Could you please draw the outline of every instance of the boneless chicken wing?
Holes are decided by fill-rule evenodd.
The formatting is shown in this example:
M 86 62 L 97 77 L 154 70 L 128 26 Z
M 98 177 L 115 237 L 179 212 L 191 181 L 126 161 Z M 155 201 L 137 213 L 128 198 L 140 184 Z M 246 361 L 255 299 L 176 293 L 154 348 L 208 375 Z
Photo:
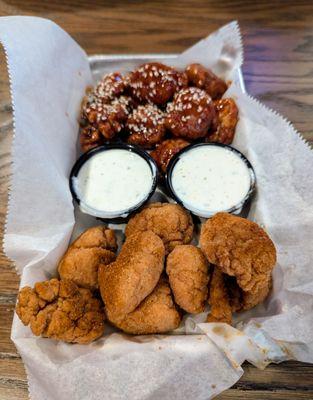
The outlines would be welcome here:
M 165 279 L 161 278 L 159 282 L 151 294 L 144 299 L 141 303 L 134 311 L 127 315 L 125 319 L 119 324 L 119 328 L 125 332 L 131 334 L 147 334 L 164 333 L 177 329 L 181 321 L 181 317 L 173 301 L 170 288 L 167 281 Z
M 237 124 L 238 120 L 238 110 L 237 106 L 235 102 L 232 98 L 225 98 L 214 102 L 215 115 L 212 123 L 211 128 L 206 139 L 209 142 L 213 142 L 227 144 L 231 144 L 234 138 Z
M 205 257 L 200 249 L 191 245 L 182 245 L 176 246 L 167 259 L 166 271 L 169 277 L 169 282 L 174 295 L 175 301 L 184 311 L 191 313 L 198 313 L 203 312 L 207 299 L 208 295 L 209 265 Z
M 223 80 L 218 77 L 210 70 L 199 64 L 194 63 L 187 66 L 186 71 L 188 78 L 189 83 L 191 86 L 195 86 L 203 90 L 210 95 L 213 100 L 221 98 L 224 93 L 227 89 L 227 84 Z
M 22 288 L 18 295 L 18 299 L 16 308 L 16 312 L 24 325 L 29 325 L 34 335 L 46 337 L 71 343 L 87 344 L 103 335 L 104 329 L 104 321 L 105 317 L 102 306 L 100 301 L 94 297 L 91 291 L 87 289 L 80 288 L 72 281 L 66 280 L 50 279 L 52 280 L 36 283 L 34 288 L 27 286 Z
M 132 234 L 126 240 L 115 262 L 108 265 L 101 265 L 99 269 L 99 284 L 101 295 L 106 307 L 107 318 L 117 327 L 125 318 L 129 313 L 133 312 L 136 308 L 153 290 L 159 280 L 163 267 L 165 251 L 162 240 L 155 234 L 151 231 L 145 231 Z
M 221 271 L 230 276 L 234 276 L 240 288 L 245 291 L 256 293 L 268 283 L 273 268 L 276 262 L 276 250 L 272 241 L 264 230 L 254 222 L 229 214 L 221 212 L 209 219 L 202 225 L 200 239 L 200 245 L 209 262 L 217 266 Z
M 150 102 L 159 106 L 165 105 L 170 100 L 179 89 L 187 86 L 187 77 L 184 72 L 180 72 L 161 63 L 153 62 L 142 65 L 136 70 L 129 74 L 127 82 L 131 95 L 136 101 L 144 103 Z
M 155 106 L 150 104 L 143 106 L 138 106 L 129 116 L 126 124 L 126 128 L 129 134 L 127 141 L 131 144 L 139 145 L 145 148 L 151 148 L 161 141 L 165 133 L 164 117 L 164 113 Z
M 103 226 L 97 226 L 86 230 L 73 242 L 59 262 L 58 269 L 61 279 L 69 279 L 76 283 L 78 286 L 87 288 L 94 290 L 98 288 L 98 270 L 100 263 L 105 264 L 111 263 L 115 258 L 114 252 L 117 247 L 114 231 Z
M 178 92 L 174 97 L 173 102 L 168 104 L 167 109 L 167 116 L 165 122 L 166 127 L 174 136 L 192 140 L 201 138 L 206 136 L 209 128 L 210 128 L 215 113 L 213 103 L 211 97 L 203 90 L 193 87 L 189 87 Z
M 179 205 L 167 203 L 154 203 L 149 205 L 140 212 L 130 219 L 126 227 L 125 232 L 126 237 L 138 232 L 145 232 L 143 231 L 151 230 L 161 238 L 164 243 L 166 255 L 177 245 L 182 244 L 187 244 L 191 242 L 193 233 L 193 223 L 190 214 Z

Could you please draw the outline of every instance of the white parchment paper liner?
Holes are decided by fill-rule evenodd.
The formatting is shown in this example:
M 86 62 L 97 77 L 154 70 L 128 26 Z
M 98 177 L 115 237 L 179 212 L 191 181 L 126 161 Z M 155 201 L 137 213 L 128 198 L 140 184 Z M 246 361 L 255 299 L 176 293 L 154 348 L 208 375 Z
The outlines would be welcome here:
M 36 337 L 15 316 L 12 329 L 12 338 L 23 358 L 28 374 L 30 395 L 33 400 L 102 399 L 209 399 L 232 385 L 242 376 L 242 363 L 245 359 L 262 368 L 272 361 L 280 361 L 291 358 L 312 362 L 313 323 L 312 319 L 313 291 L 312 247 L 313 219 L 312 199 L 313 187 L 312 175 L 313 159 L 311 151 L 287 121 L 244 94 L 234 83 L 226 94 L 235 98 L 240 110 L 240 117 L 234 146 L 247 155 L 256 170 L 259 191 L 248 216 L 264 226 L 273 238 L 278 248 L 278 264 L 274 273 L 274 287 L 268 302 L 238 317 L 237 329 L 223 324 L 205 324 L 205 314 L 186 317 L 183 327 L 172 335 L 132 337 L 117 333 L 108 334 L 89 346 L 70 345 Z M 85 88 L 92 80 L 86 55 L 67 34 L 50 21 L 29 17 L 0 18 L 0 40 L 4 45 L 8 61 L 14 110 L 15 139 L 13 146 L 13 173 L 5 238 L 5 251 L 22 274 L 21 286 L 49 278 L 55 274 L 57 261 L 68 244 L 75 221 L 72 202 L 68 187 L 68 173 L 76 157 L 77 121 L 80 101 Z M 203 63 L 228 80 L 232 80 L 235 71 L 242 63 L 241 41 L 237 23 L 231 23 L 183 53 L 173 64 L 180 66 L 197 61 Z M 76 214 L 76 230 L 87 226 L 91 221 Z

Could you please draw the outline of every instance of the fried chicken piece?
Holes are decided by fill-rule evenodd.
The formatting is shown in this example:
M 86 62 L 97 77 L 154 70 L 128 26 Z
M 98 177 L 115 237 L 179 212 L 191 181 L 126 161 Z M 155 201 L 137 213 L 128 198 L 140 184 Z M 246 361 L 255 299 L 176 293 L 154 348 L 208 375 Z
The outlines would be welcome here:
M 159 282 L 151 294 L 145 298 L 135 310 L 126 316 L 126 318 L 117 326 L 126 333 L 139 335 L 146 334 L 166 333 L 175 329 L 180 325 L 181 319 L 180 314 L 176 308 L 171 295 L 171 291 L 167 281 L 161 278 Z
M 206 139 L 209 142 L 214 142 L 226 144 L 231 144 L 233 140 L 238 120 L 238 110 L 237 106 L 235 102 L 232 98 L 226 98 L 220 100 L 214 101 L 215 115 L 210 131 Z
M 181 137 L 192 140 L 207 136 L 206 135 L 210 127 L 215 113 L 213 103 L 211 97 L 203 90 L 193 87 L 189 87 L 175 94 L 173 102 L 168 104 L 167 109 L 167 116 L 165 120 L 165 126 L 174 136 Z
M 189 313 L 199 313 L 204 311 L 205 305 L 208 295 L 209 269 L 208 263 L 204 255 L 200 249 L 192 245 L 181 245 L 175 247 L 173 251 L 168 255 L 167 262 L 166 271 L 169 277 L 169 281 L 176 303 L 184 310 Z
M 272 270 L 276 263 L 276 250 L 273 243 L 265 231 L 255 223 L 243 218 L 222 212 L 216 214 L 202 225 L 200 239 L 200 245 L 209 262 L 217 266 L 221 271 L 230 276 L 234 276 L 239 286 L 243 291 L 255 294 L 267 284 Z
M 88 125 L 80 129 L 80 133 L 79 138 L 81 148 L 83 152 L 86 152 L 101 145 L 105 143 L 105 142 L 104 138 L 99 130 L 93 126 L 89 124 Z
M 165 252 L 162 240 L 155 234 L 151 231 L 137 232 L 127 238 L 115 262 L 108 265 L 101 265 L 99 269 L 99 283 L 101 295 L 106 307 L 107 318 L 114 324 L 118 326 L 125 318 L 127 314 L 133 312 L 136 308 L 154 289 L 159 279 L 162 272 Z
M 225 284 L 227 287 L 230 301 L 233 312 L 240 312 L 249 310 L 265 300 L 269 293 L 272 283 L 272 279 L 270 275 L 268 280 L 264 282 L 264 285 L 260 287 L 258 291 L 255 293 L 244 291 L 239 287 L 234 277 L 230 277 L 224 274 Z
M 117 250 L 116 238 L 114 232 L 114 231 L 103 226 L 97 226 L 86 230 L 73 242 L 64 255 L 58 265 L 58 269 L 61 279 L 69 279 L 76 283 L 79 286 L 94 290 L 98 289 L 98 270 L 100 263 L 105 264 L 109 264 L 115 260 L 115 254 L 112 252 Z
M 161 141 L 165 134 L 164 113 L 155 106 L 151 104 L 143 105 L 137 107 L 128 118 L 126 124 L 126 128 L 130 134 L 128 138 L 128 143 L 133 144 L 139 145 L 145 148 L 152 148 L 153 146 Z
M 125 81 L 122 75 L 118 72 L 111 73 L 105 74 L 102 78 L 97 84 L 94 91 L 94 95 L 101 99 L 103 103 L 108 103 L 115 98 L 121 95 L 125 90 L 126 84 L 125 86 Z
M 186 73 L 188 77 L 189 85 L 191 86 L 195 86 L 203 90 L 210 95 L 213 100 L 221 98 L 227 89 L 227 84 L 223 80 L 218 77 L 210 70 L 206 68 L 200 64 L 190 64 L 186 69 Z
M 92 294 L 88 289 L 78 288 L 74 282 L 67 280 L 50 279 L 52 280 L 36 283 L 34 288 L 27 286 L 19 290 L 16 312 L 20 319 L 24 325 L 29 325 L 34 335 L 39 336 L 47 337 L 71 343 L 87 344 L 100 337 L 104 331 L 104 321 L 105 317 L 101 303 L 98 299 L 94 298 Z
M 214 267 L 210 284 L 209 300 L 208 302 L 211 307 L 210 313 L 207 318 L 207 322 L 223 322 L 231 324 L 232 320 L 232 309 L 228 293 L 223 274 L 218 268 Z
M 128 86 L 132 97 L 138 101 L 146 103 L 147 102 L 155 104 L 160 106 L 164 105 L 173 98 L 175 92 L 182 88 L 187 86 L 187 77 L 185 73 L 176 70 L 163 64 L 155 62 L 151 62 L 142 65 L 136 70 L 130 73 L 128 77 Z
M 117 72 L 116 73 L 106 74 L 100 81 L 94 89 L 88 88 L 85 96 L 82 102 L 81 110 L 80 131 L 80 142 L 82 150 L 86 151 L 99 146 L 112 139 L 123 129 L 128 116 L 134 106 L 134 101 L 128 96 L 122 95 L 125 89 L 125 81 L 121 74 Z
M 177 153 L 182 149 L 190 144 L 187 140 L 177 138 L 178 139 L 171 139 L 165 140 L 158 145 L 155 150 L 153 150 L 150 154 L 156 162 L 158 167 L 161 172 L 166 173 L 166 171 L 170 161 L 176 153 Z
M 126 227 L 125 232 L 126 237 L 138 232 L 143 232 L 149 230 L 151 230 L 161 238 L 165 247 L 165 253 L 168 254 L 176 245 L 187 244 L 191 242 L 193 235 L 193 223 L 190 214 L 182 207 L 180 205 L 168 203 L 153 203 L 144 208 L 143 210 L 130 219 Z
M 231 324 L 232 320 L 232 312 L 241 312 L 249 310 L 265 300 L 269 292 L 271 285 L 271 276 L 268 280 L 256 293 L 248 292 L 243 291 L 238 285 L 235 278 L 227 275 L 221 272 L 218 267 L 215 266 L 210 284 L 209 305 L 212 307 L 207 319 L 207 322 L 223 322 Z
M 115 234 L 114 230 L 110 229 L 103 225 L 92 227 L 82 233 L 71 245 L 71 247 L 76 248 L 90 248 L 99 247 L 115 252 L 117 249 L 117 243 Z
M 95 96 L 93 102 L 87 104 L 87 105 L 82 111 L 81 128 L 82 126 L 81 135 L 87 136 L 87 132 L 91 136 L 92 131 L 91 126 L 97 130 L 102 136 L 102 145 L 106 141 L 114 138 L 124 127 L 129 114 L 132 108 L 132 100 L 128 97 L 122 96 L 119 98 L 115 99 L 109 103 L 104 103 Z M 96 136 L 95 131 L 93 131 L 94 137 L 94 144 Z M 81 138 L 81 143 L 84 143 L 85 138 Z

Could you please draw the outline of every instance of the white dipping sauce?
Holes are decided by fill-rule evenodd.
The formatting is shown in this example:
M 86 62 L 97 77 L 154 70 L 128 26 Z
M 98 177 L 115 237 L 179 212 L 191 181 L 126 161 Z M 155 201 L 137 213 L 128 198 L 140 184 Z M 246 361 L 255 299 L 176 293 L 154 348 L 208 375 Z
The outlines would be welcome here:
M 226 148 L 212 145 L 204 145 L 189 150 L 182 154 L 176 163 L 172 171 L 172 186 L 175 193 L 181 200 L 185 206 L 196 214 L 205 217 L 209 216 L 219 211 L 225 211 L 241 203 L 249 191 L 251 183 L 251 178 L 250 171 L 246 164 L 241 157 L 234 152 Z
M 73 179 L 74 188 L 80 200 L 80 207 L 82 211 L 93 215 L 113 217 L 117 214 L 123 216 L 131 208 L 139 204 L 147 198 L 153 186 L 153 175 L 149 163 L 136 153 L 121 149 L 112 149 L 99 152 L 92 156 L 84 163 L 80 169 L 77 177 Z

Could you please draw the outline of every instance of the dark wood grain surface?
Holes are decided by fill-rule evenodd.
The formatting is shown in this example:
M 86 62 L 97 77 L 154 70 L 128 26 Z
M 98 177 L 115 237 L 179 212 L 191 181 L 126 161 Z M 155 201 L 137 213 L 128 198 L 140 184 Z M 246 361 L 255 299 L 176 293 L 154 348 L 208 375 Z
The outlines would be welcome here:
M 239 21 L 243 35 L 245 50 L 244 77 L 248 92 L 255 96 L 269 106 L 284 114 L 291 121 L 307 140 L 313 142 L 313 1 L 247 1 L 243 0 L 205 1 L 120 1 L 46 0 L 0 1 L 0 15 L 35 15 L 52 19 L 72 35 L 88 54 L 103 53 L 111 54 L 156 52 L 167 53 L 179 52 L 222 25 L 235 19 Z M 270 366 L 262 372 L 248 364 L 244 365 L 245 374 L 234 387 L 220 395 L 217 399 L 277 399 L 313 399 L 313 366 L 296 362 L 290 362 Z M 11 323 L 19 280 L 12 265 L 0 251 L 0 400 L 27 399 L 27 382 L 22 362 L 10 338 Z M 0 240 L 3 234 L 10 174 L 12 123 L 9 89 L 3 53 L 1 49 L 0 57 Z

